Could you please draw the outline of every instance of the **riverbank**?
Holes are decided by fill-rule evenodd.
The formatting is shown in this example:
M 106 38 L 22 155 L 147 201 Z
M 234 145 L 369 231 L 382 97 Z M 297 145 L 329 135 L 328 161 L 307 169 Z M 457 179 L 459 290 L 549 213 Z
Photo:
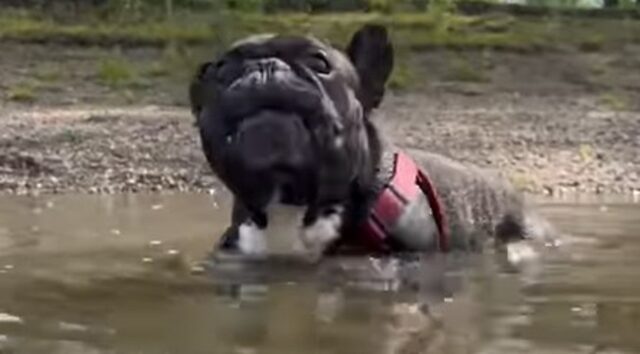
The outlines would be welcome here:
M 557 194 L 566 191 L 615 194 L 640 193 L 640 80 L 640 46 L 635 28 L 640 22 L 629 20 L 611 29 L 609 20 L 565 20 L 590 22 L 570 23 L 503 17 L 459 17 L 435 21 L 432 15 L 405 15 L 387 18 L 397 40 L 397 65 L 390 86 L 390 93 L 376 117 L 382 129 L 417 156 L 427 150 L 501 171 L 521 189 L 536 194 Z M 210 191 L 220 187 L 205 163 L 187 103 L 187 85 L 195 64 L 212 56 L 216 47 L 204 44 L 211 38 L 204 32 L 184 31 L 182 41 L 170 32 L 157 32 L 154 41 L 121 41 L 114 35 L 136 38 L 132 33 L 151 33 L 143 28 L 114 30 L 109 27 L 72 27 L 16 18 L 8 26 L 6 17 L 0 24 L 0 113 L 0 193 L 105 193 L 159 191 Z M 245 31 L 254 32 L 276 28 L 285 32 L 303 29 L 341 42 L 357 23 L 378 18 L 372 14 L 271 17 L 256 18 Z M 191 41 L 191 34 L 202 40 Z
M 616 112 L 602 109 L 590 97 L 537 97 L 499 94 L 483 97 L 444 93 L 429 95 L 412 93 L 390 96 L 375 118 L 386 133 L 418 158 L 421 151 L 433 151 L 503 172 L 522 190 L 537 194 L 557 194 L 566 191 L 615 194 L 640 193 L 640 112 Z M 221 187 L 210 171 L 201 152 L 197 132 L 186 107 L 154 106 L 119 107 L 37 107 L 3 110 L 0 124 L 0 193 L 101 193 L 183 191 L 210 192 Z

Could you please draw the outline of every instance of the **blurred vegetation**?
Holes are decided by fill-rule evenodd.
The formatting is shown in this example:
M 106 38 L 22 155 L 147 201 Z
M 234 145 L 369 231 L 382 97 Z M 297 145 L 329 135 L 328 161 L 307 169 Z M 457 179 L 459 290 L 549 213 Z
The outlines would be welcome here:
M 495 0 L 186 0 L 0 0 L 0 40 L 36 43 L 53 43 L 120 48 L 125 47 L 152 46 L 164 48 L 162 56 L 143 68 L 135 68 L 124 59 L 117 56 L 105 58 L 96 64 L 96 78 L 105 86 L 128 89 L 144 86 L 147 78 L 170 77 L 183 80 L 191 75 L 196 64 L 205 56 L 210 57 L 216 50 L 245 35 L 258 32 L 310 33 L 342 48 L 357 28 L 365 23 L 374 22 L 386 25 L 390 30 L 396 49 L 397 65 L 390 83 L 391 87 L 398 89 L 413 85 L 413 81 L 424 81 L 423 74 L 411 62 L 413 52 L 436 48 L 459 50 L 496 50 L 526 52 L 572 49 L 588 52 L 595 52 L 632 42 L 640 44 L 640 7 L 631 0 L 521 0 L 521 5 L 502 3 Z M 473 63 L 461 57 L 449 64 L 448 80 L 484 83 L 488 80 L 485 65 Z M 56 71 L 44 68 L 37 75 L 40 81 L 56 81 Z M 11 96 L 15 99 L 27 99 L 29 88 L 17 87 Z
M 125 59 L 117 57 L 105 58 L 98 63 L 97 77 L 99 81 L 106 85 L 115 87 L 127 85 L 133 82 L 136 75 Z
M 425 11 L 435 3 L 442 2 L 442 0 L 0 0 L 0 6 L 17 6 L 56 12 L 83 11 L 90 9 L 99 9 L 102 16 L 127 16 L 136 15 L 146 17 L 152 15 L 169 16 L 184 9 L 200 11 L 214 9 L 225 9 L 249 12 L 281 12 L 285 11 L 302 12 L 376 11 L 381 12 L 416 11 Z M 639 6 L 638 1 L 634 0 L 519 0 L 511 1 L 487 0 L 445 0 L 449 3 L 475 3 L 484 6 L 494 4 L 513 4 L 534 7 L 561 8 L 623 8 L 627 9 Z
M 9 87 L 6 92 L 7 99 L 12 101 L 23 102 L 31 102 L 35 101 L 37 97 L 36 93 L 36 89 L 34 85 L 26 82 L 22 82 L 15 85 Z
M 445 78 L 447 81 L 468 82 L 475 82 L 480 83 L 489 81 L 489 79 L 484 72 L 483 68 L 479 67 L 466 58 L 460 56 L 450 61 L 447 73 L 445 74 Z
M 542 45 L 553 44 L 556 34 L 562 34 L 563 27 L 573 27 L 585 17 L 602 17 L 616 27 L 614 20 L 640 18 L 640 0 L 513 0 L 508 3 L 497 0 L 0 0 L 0 38 L 39 42 L 49 41 L 70 42 L 75 44 L 162 45 L 172 42 L 191 44 L 227 42 L 244 34 L 257 31 L 308 32 L 320 33 L 330 40 L 342 43 L 353 28 L 365 22 L 376 21 L 385 23 L 414 50 L 435 46 L 458 47 L 486 47 L 528 49 Z M 572 39 L 567 36 L 558 39 L 569 41 L 588 51 L 597 50 L 611 33 L 598 34 L 599 28 L 590 32 L 585 28 Z M 550 18 L 562 23 L 553 32 L 542 22 L 549 23 Z M 558 19 L 564 11 L 581 11 L 581 13 L 570 12 L 570 18 Z M 526 15 L 514 22 L 514 16 Z M 600 7 L 607 7 L 614 12 L 604 10 Z
M 640 21 L 602 18 L 597 20 L 571 17 L 546 18 L 517 18 L 509 14 L 493 14 L 471 16 L 459 14 L 449 8 L 445 0 L 436 0 L 443 3 L 439 8 L 433 4 L 426 12 L 396 12 L 389 14 L 377 12 L 359 12 L 311 14 L 297 12 L 274 15 L 265 15 L 261 13 L 232 11 L 225 8 L 216 12 L 188 12 L 174 13 L 170 22 L 154 16 L 137 19 L 135 14 L 129 14 L 125 17 L 102 17 L 98 11 L 74 18 L 70 21 L 30 10 L 8 10 L 0 12 L 0 39 L 42 43 L 47 42 L 86 45 L 102 45 L 137 46 L 144 45 L 163 46 L 175 43 L 186 45 L 200 44 L 223 45 L 246 34 L 264 31 L 287 33 L 312 33 L 336 44 L 343 45 L 355 29 L 364 23 L 377 22 L 388 26 L 397 44 L 412 50 L 418 50 L 436 47 L 457 48 L 488 48 L 530 51 L 569 45 L 589 51 L 599 50 L 603 46 L 632 41 L 640 44 Z
M 630 106 L 629 102 L 627 98 L 623 93 L 619 93 L 609 92 L 610 93 L 605 93 L 601 95 L 600 100 L 600 104 L 609 109 L 616 111 L 622 111 L 627 110 Z

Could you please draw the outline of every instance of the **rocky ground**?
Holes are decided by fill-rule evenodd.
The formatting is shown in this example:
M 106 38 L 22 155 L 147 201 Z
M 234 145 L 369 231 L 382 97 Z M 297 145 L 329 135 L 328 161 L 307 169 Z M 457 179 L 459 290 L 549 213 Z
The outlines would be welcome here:
M 391 93 L 375 118 L 383 129 L 401 145 L 418 155 L 425 150 L 436 151 L 467 162 L 502 171 L 519 187 L 533 193 L 555 194 L 570 190 L 592 193 L 640 193 L 640 115 L 637 82 L 622 74 L 618 87 L 599 80 L 576 80 L 576 72 L 567 79 L 566 70 L 576 70 L 571 60 L 564 58 L 566 71 L 554 65 L 558 57 L 541 57 L 536 61 L 522 54 L 491 69 L 489 79 L 454 82 L 430 75 L 427 83 L 419 88 Z M 96 49 L 60 48 L 0 43 L 3 58 L 0 64 L 0 84 L 5 92 L 0 108 L 0 193 L 59 193 L 72 192 L 105 193 L 173 190 L 205 192 L 220 186 L 209 170 L 199 147 L 199 139 L 185 101 L 186 92 L 174 81 L 151 75 L 124 90 L 98 84 L 92 64 L 103 53 Z M 149 50 L 139 50 L 128 54 L 133 64 L 142 67 L 159 54 Z M 36 93 L 16 95 L 16 84 L 40 81 Z M 43 75 L 42 63 L 56 66 L 48 69 L 63 76 Z M 431 72 L 442 72 L 431 57 Z M 529 60 L 530 70 L 521 70 L 524 60 Z M 510 54 L 494 60 L 506 60 Z

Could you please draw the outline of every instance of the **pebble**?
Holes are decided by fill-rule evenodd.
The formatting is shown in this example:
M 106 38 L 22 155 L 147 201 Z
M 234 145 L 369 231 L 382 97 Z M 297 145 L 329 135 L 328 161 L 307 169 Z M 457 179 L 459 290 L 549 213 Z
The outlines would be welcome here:
M 193 275 L 201 275 L 205 273 L 205 267 L 201 265 L 194 265 L 190 267 L 190 273 Z
M 80 332 L 84 332 L 88 331 L 88 327 L 80 324 L 65 322 L 59 322 L 58 325 L 61 330 L 66 331 Z
M 160 240 L 153 240 L 149 242 L 149 245 L 153 247 L 156 247 L 162 245 L 163 242 Z
M 23 322 L 22 318 L 6 313 L 0 312 L 0 324 L 22 324 Z

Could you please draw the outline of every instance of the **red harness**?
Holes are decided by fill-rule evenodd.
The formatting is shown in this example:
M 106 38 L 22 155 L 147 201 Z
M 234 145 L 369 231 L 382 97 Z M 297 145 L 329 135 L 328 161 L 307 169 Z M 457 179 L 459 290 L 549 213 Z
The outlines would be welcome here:
M 430 179 L 424 171 L 420 170 L 414 161 L 408 156 L 401 152 L 397 152 L 394 157 L 394 168 L 392 180 L 385 186 L 373 207 L 369 217 L 363 225 L 360 234 L 368 247 L 377 251 L 387 251 L 389 247 L 389 230 L 401 216 L 405 207 L 421 193 L 426 196 L 432 211 L 434 220 L 438 230 L 438 249 L 443 252 L 448 251 L 449 242 L 448 228 L 440 200 Z

